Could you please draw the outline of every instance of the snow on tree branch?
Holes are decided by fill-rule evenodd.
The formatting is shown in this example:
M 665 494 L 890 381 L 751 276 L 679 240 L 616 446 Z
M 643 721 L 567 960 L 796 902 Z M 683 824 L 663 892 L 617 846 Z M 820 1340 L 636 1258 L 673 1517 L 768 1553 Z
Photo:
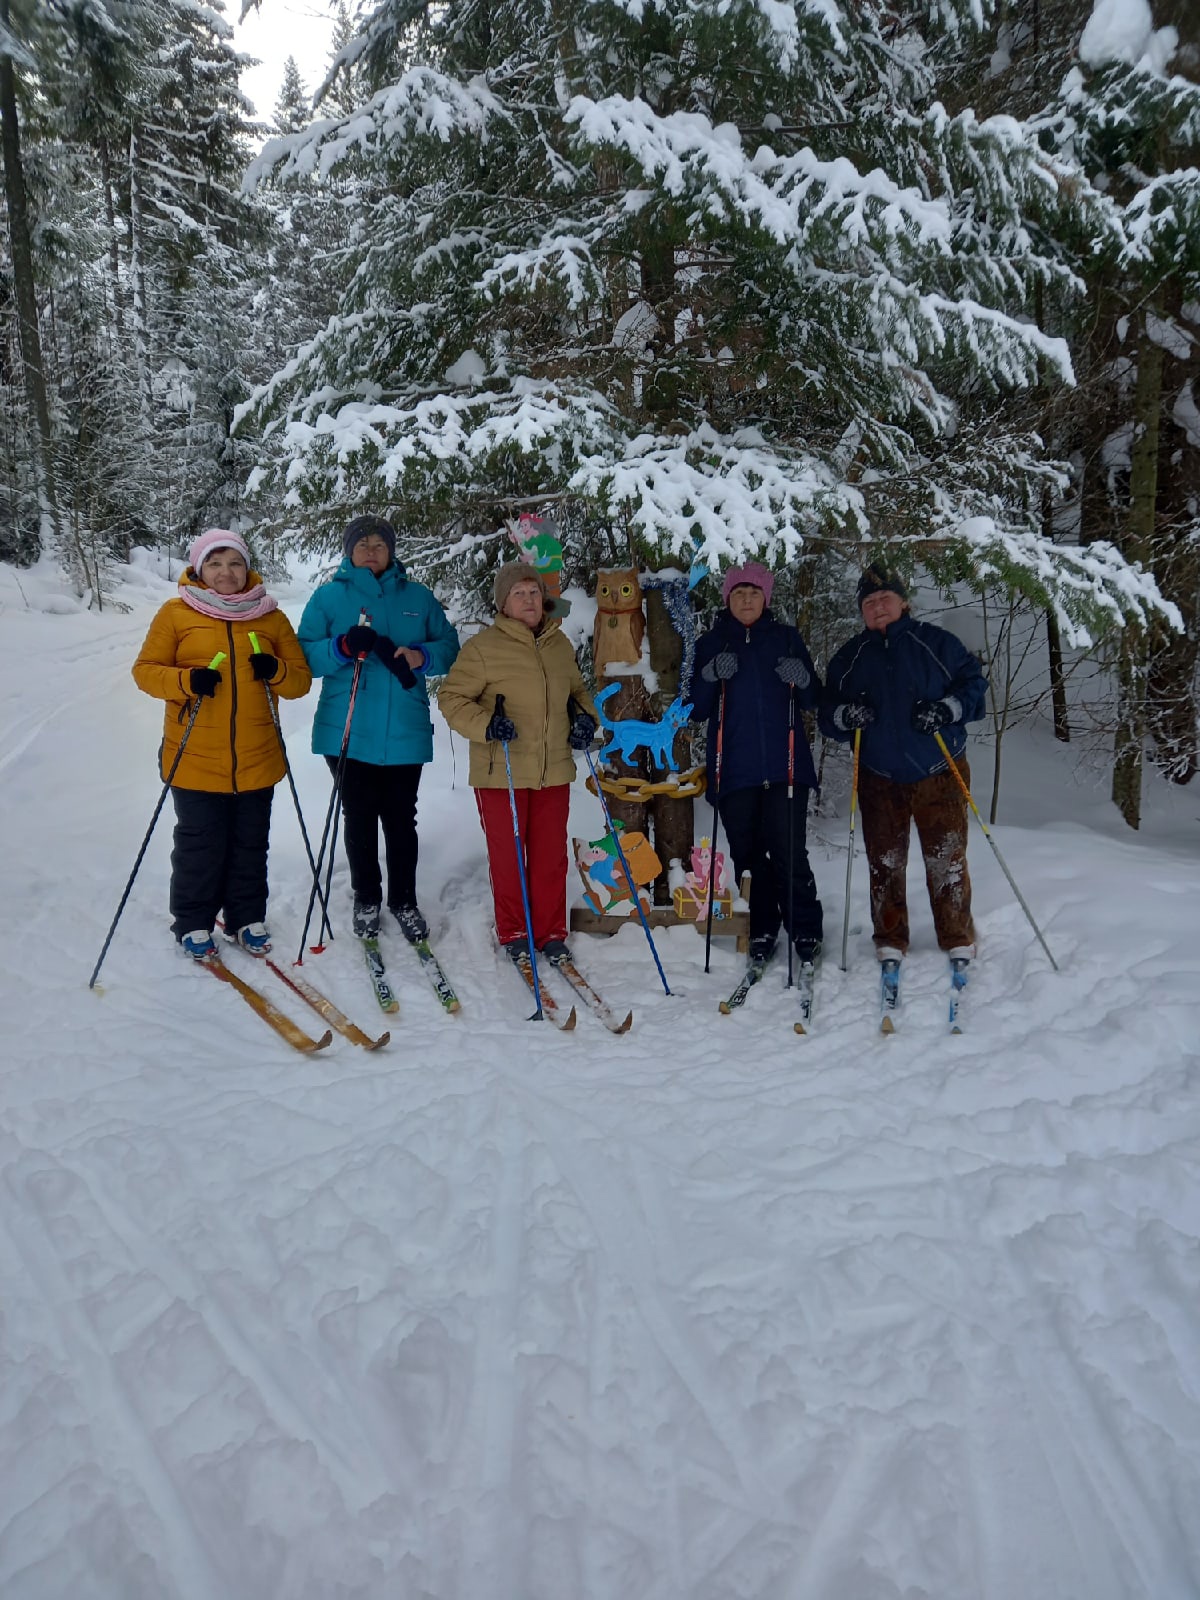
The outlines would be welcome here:
M 300 133 L 270 140 L 248 168 L 242 188 L 249 193 L 270 175 L 279 179 L 317 174 L 323 177 L 354 155 L 379 156 L 395 143 L 421 136 L 447 142 L 455 135 L 469 134 L 485 140 L 490 119 L 509 115 L 480 75 L 464 83 L 423 65 L 406 72 L 400 80 L 375 94 L 365 105 L 343 118 L 318 120 Z

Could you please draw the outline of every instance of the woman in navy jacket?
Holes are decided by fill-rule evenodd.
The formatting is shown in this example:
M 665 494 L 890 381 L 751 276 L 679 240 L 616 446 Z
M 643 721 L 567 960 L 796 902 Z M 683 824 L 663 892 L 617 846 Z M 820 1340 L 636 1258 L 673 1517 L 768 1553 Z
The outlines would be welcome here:
M 928 891 L 939 945 L 953 959 L 972 959 L 975 939 L 967 861 L 967 804 L 936 737 L 939 732 L 965 783 L 971 781 L 965 758 L 966 724 L 984 715 L 987 683 L 978 661 L 951 632 L 911 617 L 906 587 L 895 575 L 873 567 L 863 573 L 856 594 L 866 627 L 837 651 L 829 665 L 820 718 L 823 733 L 844 742 L 861 728 L 859 797 L 870 876 L 871 907 L 876 953 L 881 961 L 902 958 L 909 945 L 906 874 L 911 825 L 915 821 L 924 858 Z
M 354 898 L 354 932 L 360 936 L 377 934 L 384 888 L 379 859 L 379 831 L 382 824 L 387 862 L 387 902 L 406 937 L 414 942 L 427 936 L 428 928 L 416 902 L 417 835 L 416 804 L 422 765 L 433 758 L 433 737 L 425 674 L 445 674 L 458 655 L 459 639 L 431 590 L 409 579 L 395 557 L 396 531 L 384 518 L 365 514 L 350 521 L 343 536 L 345 557 L 334 577 L 314 592 L 303 613 L 298 636 L 313 675 L 321 679 L 320 699 L 313 726 L 312 747 L 336 773 L 349 704 L 354 662 L 361 654 L 363 660 L 341 790 L 345 843 Z
M 752 959 L 765 960 L 773 953 L 781 922 L 787 930 L 802 964 L 816 959 L 822 938 L 822 910 L 806 849 L 806 823 L 809 794 L 816 786 L 816 773 L 799 710 L 816 708 L 822 687 L 800 632 L 774 618 L 769 608 L 774 578 L 762 565 L 751 563 L 727 571 L 721 592 L 727 608 L 696 647 L 692 721 L 708 721 L 707 788 L 727 834 L 737 876 L 751 871 L 750 950 Z M 715 765 L 722 687 L 724 707 L 720 788 L 717 794 Z M 788 800 L 789 732 L 794 729 L 794 799 Z

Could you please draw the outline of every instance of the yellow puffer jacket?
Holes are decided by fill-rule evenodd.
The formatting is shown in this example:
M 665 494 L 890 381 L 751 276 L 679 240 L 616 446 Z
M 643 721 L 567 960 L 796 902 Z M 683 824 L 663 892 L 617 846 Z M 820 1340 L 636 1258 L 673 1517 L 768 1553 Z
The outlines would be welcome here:
M 539 789 L 572 782 L 576 769 L 568 741 L 569 730 L 568 699 L 573 695 L 581 708 L 596 718 L 595 705 L 584 685 L 572 647 L 556 619 L 548 620 L 537 636 L 522 622 L 500 615 L 493 624 L 466 642 L 438 691 L 438 706 L 450 727 L 470 741 L 469 784 L 476 788 L 506 788 L 507 779 L 502 745 L 485 742 L 485 732 L 493 714 L 497 695 L 504 696 L 504 712 L 516 726 L 518 736 L 509 746 L 514 785 L 519 788 Z
M 172 786 L 210 792 L 239 792 L 272 787 L 285 775 L 285 764 L 263 684 L 254 679 L 250 663 L 252 630 L 263 652 L 275 656 L 280 664 L 270 686 L 272 693 L 291 699 L 304 696 L 313 679 L 291 623 L 279 609 L 254 620 L 223 621 L 203 615 L 178 599 L 170 600 L 157 612 L 132 670 L 135 682 L 146 694 L 167 701 L 159 768 L 165 781 L 187 726 L 194 699 L 190 692 L 190 669 L 208 665 L 219 651 L 225 653 L 215 697 L 202 701 Z M 249 585 L 262 581 L 251 572 Z

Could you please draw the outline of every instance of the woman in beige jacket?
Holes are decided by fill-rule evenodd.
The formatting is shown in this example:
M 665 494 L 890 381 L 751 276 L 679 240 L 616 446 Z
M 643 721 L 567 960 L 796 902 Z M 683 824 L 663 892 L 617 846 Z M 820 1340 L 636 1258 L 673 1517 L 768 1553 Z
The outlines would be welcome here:
M 520 874 L 527 882 L 535 947 L 553 962 L 566 956 L 567 826 L 570 784 L 576 774 L 572 751 L 587 749 L 597 729 L 596 709 L 580 674 L 573 649 L 557 619 L 547 615 L 545 585 L 534 567 L 512 562 L 499 569 L 494 584 L 497 621 L 465 643 L 439 690 L 438 706 L 452 729 L 470 740 L 469 782 L 473 786 L 486 839 L 498 937 L 514 961 L 529 953 Z M 504 745 L 508 746 L 523 858 L 518 860 L 510 803 Z

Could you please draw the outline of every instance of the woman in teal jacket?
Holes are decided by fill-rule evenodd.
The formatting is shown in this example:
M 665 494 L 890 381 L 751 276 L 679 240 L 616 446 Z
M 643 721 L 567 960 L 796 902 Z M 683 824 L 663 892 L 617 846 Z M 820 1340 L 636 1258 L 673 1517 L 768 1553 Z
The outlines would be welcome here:
M 457 657 L 460 641 L 431 589 L 409 580 L 395 557 L 396 530 L 384 518 L 365 514 L 349 522 L 343 537 L 345 558 L 334 577 L 315 592 L 303 613 L 298 635 L 313 676 L 321 679 L 320 699 L 313 726 L 312 746 L 336 774 L 348 712 L 355 659 L 363 659 L 341 788 L 344 836 L 354 898 L 354 932 L 361 937 L 377 935 L 383 895 L 378 835 L 382 823 L 387 867 L 387 903 L 407 938 L 414 942 L 427 936 L 428 927 L 416 903 L 417 832 L 416 803 L 422 765 L 432 760 L 433 738 L 425 674 L 444 675 Z

